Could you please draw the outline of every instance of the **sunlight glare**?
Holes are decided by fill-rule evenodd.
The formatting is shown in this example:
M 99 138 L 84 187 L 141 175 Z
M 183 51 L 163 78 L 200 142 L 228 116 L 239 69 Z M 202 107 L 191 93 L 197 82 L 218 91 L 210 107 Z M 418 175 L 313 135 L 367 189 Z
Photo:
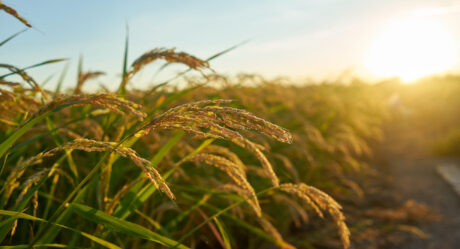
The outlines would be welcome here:
M 404 82 L 413 81 L 425 76 L 438 73 L 442 73 L 453 68 L 456 63 L 456 50 L 454 40 L 449 32 L 439 23 L 433 20 L 428 20 L 420 18 L 412 18 L 412 19 L 396 22 L 388 27 L 375 42 L 371 49 L 365 62 L 365 66 L 378 77 L 400 77 Z

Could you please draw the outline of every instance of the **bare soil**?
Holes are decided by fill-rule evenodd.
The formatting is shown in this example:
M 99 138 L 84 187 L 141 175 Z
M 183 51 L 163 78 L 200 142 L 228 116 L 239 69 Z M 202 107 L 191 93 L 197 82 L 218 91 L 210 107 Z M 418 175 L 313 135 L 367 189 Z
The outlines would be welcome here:
M 423 140 L 424 134 L 420 134 L 415 130 L 411 129 L 411 126 L 401 122 L 400 126 L 391 128 L 386 130 L 386 140 L 376 148 L 376 165 L 378 169 L 386 178 L 385 184 L 386 189 L 392 196 L 394 205 L 412 200 L 418 203 L 426 205 L 429 209 L 440 216 L 440 219 L 429 219 L 428 216 L 425 222 L 422 214 L 421 221 L 414 221 L 414 225 L 429 237 L 424 239 L 414 233 L 398 243 L 393 244 L 390 248 L 421 249 L 460 249 L 460 198 L 451 187 L 436 171 L 436 166 L 442 163 L 454 163 L 460 166 L 460 162 L 459 158 L 437 158 L 430 155 L 426 148 L 427 142 Z

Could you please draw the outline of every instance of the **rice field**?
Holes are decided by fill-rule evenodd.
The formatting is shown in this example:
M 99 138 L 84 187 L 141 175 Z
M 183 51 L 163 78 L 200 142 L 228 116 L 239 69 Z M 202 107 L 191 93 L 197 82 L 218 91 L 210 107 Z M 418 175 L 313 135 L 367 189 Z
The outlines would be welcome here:
M 44 67 L 61 60 L 51 60 L 24 69 L 2 62 L 0 77 L 0 248 L 228 248 L 373 248 L 357 246 L 372 226 L 364 212 L 373 206 L 359 207 L 369 199 L 367 180 L 380 177 L 372 162 L 375 146 L 385 140 L 385 130 L 395 122 L 405 119 L 416 129 L 426 133 L 426 151 L 445 155 L 458 155 L 459 141 L 457 116 L 452 116 L 460 107 L 455 94 L 459 92 L 458 77 L 452 76 L 425 80 L 441 82 L 435 86 L 424 82 L 408 86 L 393 81 L 371 84 L 357 80 L 351 83 L 325 82 L 318 84 L 301 84 L 282 79 L 267 79 L 258 75 L 221 76 L 212 70 L 212 62 L 175 49 L 155 48 L 128 62 L 126 47 L 121 77 L 116 91 L 85 92 L 84 87 L 105 72 L 79 70 L 73 89 L 62 90 L 63 81 L 58 82 L 56 90 L 45 88 L 27 73 L 28 69 Z M 169 82 L 160 82 L 153 88 L 141 91 L 130 87 L 136 75 L 148 65 L 158 61 L 183 64 L 189 69 L 179 76 L 187 84 L 180 88 Z M 0 8 L 26 25 L 31 25 L 13 9 L 0 2 Z M 389 228 L 390 220 L 372 227 L 380 232 Z M 405 225 L 410 234 L 418 234 L 417 226 Z M 418 203 L 404 208 L 412 210 L 424 209 Z M 424 97 L 438 98 L 445 95 L 441 101 L 430 100 L 418 101 Z M 187 71 L 198 71 L 201 76 L 186 76 Z M 0 43 L 14 42 L 15 34 Z M 440 121 L 435 125 L 426 125 L 432 119 Z M 375 231 L 372 236 L 383 236 Z

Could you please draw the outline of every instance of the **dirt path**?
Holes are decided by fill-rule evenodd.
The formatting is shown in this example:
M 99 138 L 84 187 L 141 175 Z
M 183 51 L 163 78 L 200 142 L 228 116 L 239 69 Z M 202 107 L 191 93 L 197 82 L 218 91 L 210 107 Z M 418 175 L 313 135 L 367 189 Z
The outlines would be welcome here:
M 436 171 L 436 165 L 447 162 L 454 163 L 460 166 L 460 160 L 456 159 L 441 158 L 435 158 L 431 157 L 422 149 L 423 141 L 419 141 L 421 136 L 408 128 L 403 126 L 397 129 L 387 131 L 387 138 L 379 152 L 380 170 L 386 174 L 390 180 L 388 186 L 390 191 L 396 194 L 400 202 L 411 199 L 424 204 L 443 217 L 441 221 L 437 222 L 420 223 L 419 227 L 422 231 L 430 235 L 429 239 L 423 240 L 415 237 L 399 248 L 413 249 L 460 249 L 460 198 L 454 191 L 439 175 Z

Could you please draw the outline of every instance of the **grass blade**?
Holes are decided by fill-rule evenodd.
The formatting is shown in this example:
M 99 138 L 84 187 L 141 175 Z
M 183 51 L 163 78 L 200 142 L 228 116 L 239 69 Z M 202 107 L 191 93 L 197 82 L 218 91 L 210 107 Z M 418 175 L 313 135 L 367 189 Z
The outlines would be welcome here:
M 223 55 L 243 45 L 249 41 L 247 40 L 238 44 L 219 52 L 207 58 L 206 61 L 210 61 Z M 192 70 L 193 69 L 189 68 L 188 69 L 181 72 L 169 79 L 155 86 L 154 89 L 166 85 L 170 82 L 181 77 L 182 76 L 186 74 Z M 160 67 L 160 68 L 157 73 L 165 68 L 171 64 L 172 63 L 167 63 Z M 152 91 L 152 90 L 146 94 L 149 95 Z
M 153 188 L 149 185 L 141 190 L 140 189 L 145 182 L 145 180 L 143 180 L 136 184 L 135 184 L 125 197 L 122 200 L 115 210 L 114 216 L 122 218 L 126 218 L 128 216 L 147 198 L 154 192 L 155 188 Z M 151 166 L 155 168 L 158 164 L 167 154 L 173 147 L 174 145 L 178 143 L 185 133 L 180 131 L 167 142 L 155 155 L 151 160 Z
M 0 158 L 4 157 L 3 156 L 16 141 L 26 132 L 36 124 L 47 117 L 60 110 L 64 108 L 75 104 L 80 103 L 80 101 L 74 101 L 76 102 L 67 103 L 59 106 L 37 117 L 36 117 L 29 121 L 20 128 L 18 129 L 12 134 L 4 141 L 0 144 Z
M 37 244 L 36 243 L 35 248 L 43 248 L 41 247 L 48 248 L 69 248 L 68 245 L 60 244 L 52 243 L 54 244 Z M 28 245 L 12 245 L 10 246 L 0 246 L 0 249 L 26 249 Z M 72 248 L 76 248 L 74 247 L 69 247 Z
M 23 210 L 27 205 L 35 193 L 42 185 L 48 178 L 51 175 L 47 174 L 49 175 L 44 176 L 40 181 L 27 192 L 19 203 L 16 204 L 12 209 L 16 211 Z M 8 223 L 2 224 L 0 227 L 0 242 L 4 239 L 8 232 L 10 230 L 14 223 L 14 219 Z M 64 155 L 59 158 L 57 162 L 53 165 L 51 170 L 53 170 L 59 166 L 62 161 L 66 158 L 66 155 Z M 5 187 L 2 187 L 2 191 L 3 189 Z
M 170 247 L 179 244 L 177 247 L 178 248 L 184 249 L 189 248 L 175 241 L 164 236 L 158 234 L 149 230 L 142 226 L 108 215 L 101 211 L 81 204 L 72 203 L 68 205 L 69 209 L 76 213 L 80 216 L 90 221 L 100 224 L 113 230 L 122 233 L 139 237 L 158 243 L 162 245 Z
M 80 54 L 78 62 L 77 72 L 77 76 L 76 85 L 78 85 L 80 81 L 80 76 L 82 75 L 83 71 L 83 56 L 84 55 Z
M 28 30 L 29 29 L 24 29 L 12 35 L 6 39 L 1 42 L 0 43 L 0 47 L 2 46 L 11 40 L 15 38 L 15 37 Z
M 125 90 L 123 82 L 125 78 L 126 76 L 127 78 L 128 66 L 128 59 L 129 41 L 129 27 L 127 23 L 126 25 L 126 30 L 125 43 L 123 61 L 122 76 L 119 91 L 121 95 L 124 95 L 126 92 L 126 88 Z
M 58 234 L 61 229 L 60 227 L 54 226 L 55 227 L 48 228 L 46 232 L 43 236 L 38 242 L 43 244 L 44 243 L 51 243 Z M 69 209 L 65 209 L 60 216 L 56 219 L 55 223 L 64 224 L 66 224 L 71 217 L 71 213 Z M 74 200 L 74 202 L 78 202 L 82 200 L 85 197 L 88 190 L 88 186 L 84 186 L 78 193 Z M 43 222 L 39 228 L 39 233 L 44 229 L 45 229 L 47 224 Z
M 270 241 L 274 243 L 280 243 L 277 240 L 263 230 L 250 224 L 245 221 L 230 214 L 224 212 L 219 215 L 230 219 L 238 225 L 247 230 L 251 233 L 264 239 L 268 241 Z M 222 210 L 218 208 L 209 204 L 205 203 L 203 206 L 217 213 Z M 192 200 L 195 199 L 186 194 L 181 195 L 185 199 Z
M 133 188 L 129 192 L 125 198 L 120 202 L 120 204 L 114 213 L 114 216 L 124 219 L 126 218 L 152 195 L 156 190 L 155 186 L 152 184 L 147 185 L 139 191 L 140 188 L 145 181 L 145 179 L 139 183 L 133 186 Z M 213 139 L 207 139 L 197 148 L 185 157 L 186 158 L 190 157 L 198 153 L 215 140 Z M 162 176 L 164 179 L 168 179 L 171 174 L 181 165 L 177 163 L 177 165 L 168 171 Z
M 111 249 L 121 249 L 121 248 L 109 242 L 97 237 L 82 231 L 64 225 L 53 223 L 51 223 L 52 225 L 60 227 L 78 233 L 83 236 L 99 244 Z M 0 210 L 0 215 L 19 218 L 22 219 L 35 221 L 40 222 L 47 222 L 46 220 L 27 214 L 21 212 L 2 210 Z M 19 247 L 22 248 L 28 248 L 28 245 L 24 245 L 24 247 Z M 34 247 L 39 247 L 40 244 L 36 244 L 38 245 L 34 245 Z
M 68 71 L 69 65 L 69 63 L 66 63 L 64 66 L 64 67 L 57 82 L 55 91 L 56 93 L 60 93 L 62 86 L 62 84 L 66 75 Z
M 213 55 L 206 59 L 208 61 L 210 61 L 223 55 L 234 50 L 239 47 L 247 43 L 250 40 L 246 40 L 242 42 L 228 48 Z
M 219 216 L 224 214 L 228 211 L 237 206 L 247 201 L 249 199 L 247 198 L 232 204 L 226 207 L 227 208 L 220 209 L 213 215 L 205 220 L 201 223 L 197 225 L 192 229 L 185 234 L 178 240 L 179 242 L 178 244 L 173 247 L 176 248 L 179 244 L 191 235 L 198 231 L 200 228 L 208 223 L 213 219 L 219 217 Z M 272 187 L 265 189 L 255 194 L 258 196 L 266 193 L 275 188 L 276 187 Z
M 200 207 L 207 202 L 207 200 L 212 196 L 210 195 L 204 195 L 202 199 L 200 200 L 195 204 L 187 210 L 181 212 L 176 218 L 172 220 L 167 224 L 165 225 L 165 229 L 168 230 L 174 228 L 184 219 L 193 211 Z
M 56 63 L 68 60 L 67 58 L 62 58 L 58 59 L 55 59 L 49 60 L 32 65 L 21 69 L 19 71 L 15 72 L 8 73 L 1 76 L 0 75 L 0 79 L 22 72 L 26 70 L 38 67 L 49 64 Z
M 151 165 L 149 166 L 156 167 L 160 162 L 168 153 L 172 148 L 175 144 L 176 145 L 185 134 L 185 132 L 181 131 L 179 131 L 159 150 L 151 160 Z
M 216 217 L 214 218 L 213 219 L 214 223 L 216 224 L 219 231 L 221 235 L 224 242 L 225 248 L 226 249 L 231 249 L 230 237 L 229 236 L 226 229 L 225 228 L 222 222 Z
M 56 129 L 54 123 L 50 118 L 51 117 L 47 117 L 46 120 L 48 131 L 51 131 L 51 135 L 52 135 L 56 145 L 59 146 L 60 146 L 64 143 L 62 137 L 54 130 Z M 74 161 L 70 150 L 65 150 L 65 152 L 67 156 L 67 161 L 69 165 L 71 171 L 74 175 L 77 180 L 78 178 L 78 172 L 77 167 Z

